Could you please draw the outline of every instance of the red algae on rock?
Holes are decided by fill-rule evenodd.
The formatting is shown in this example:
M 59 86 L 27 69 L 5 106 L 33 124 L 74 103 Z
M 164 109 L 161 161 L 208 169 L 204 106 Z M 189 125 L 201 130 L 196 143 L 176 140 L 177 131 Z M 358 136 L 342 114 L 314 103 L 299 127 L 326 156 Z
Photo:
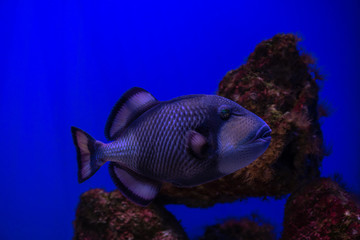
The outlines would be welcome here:
M 171 213 L 167 211 L 164 207 L 154 203 L 145 208 L 137 206 L 123 197 L 118 190 L 108 193 L 101 189 L 92 189 L 81 195 L 76 214 L 76 220 L 74 221 L 75 233 L 74 239 L 81 240 L 129 240 L 133 239 L 156 240 L 184 240 L 188 239 L 185 233 L 180 225 Z
M 343 189 L 335 182 L 329 178 L 321 178 L 308 183 L 290 196 L 286 204 L 284 223 L 284 229 L 282 237 L 283 240 L 312 239 L 318 239 L 329 240 L 334 239 L 349 240 L 360 239 L 360 208 L 359 203 L 355 201 L 353 197 Z
M 275 235 L 273 231 L 273 226 L 269 224 L 264 224 L 260 225 L 255 221 L 245 218 L 238 220 L 228 220 L 221 224 L 217 224 L 212 226 L 207 227 L 204 236 L 199 239 L 202 240 L 255 240 L 253 239 L 260 240 L 275 240 Z
M 314 61 L 311 56 L 300 52 L 298 48 L 298 38 L 292 34 L 278 34 L 272 38 L 264 41 L 257 45 L 254 52 L 249 56 L 247 63 L 232 71 L 228 72 L 219 85 L 218 94 L 235 101 L 247 109 L 253 112 L 265 120 L 272 129 L 272 141 L 266 152 L 249 166 L 221 179 L 189 189 L 176 188 L 170 184 L 165 184 L 161 192 L 162 202 L 167 203 L 184 204 L 195 207 L 207 207 L 220 202 L 230 202 L 249 197 L 260 197 L 273 196 L 278 197 L 292 192 L 305 181 L 319 176 L 319 167 L 324 156 L 322 135 L 318 119 L 327 112 L 318 110 L 318 94 L 319 88 L 317 82 L 321 77 L 314 67 Z

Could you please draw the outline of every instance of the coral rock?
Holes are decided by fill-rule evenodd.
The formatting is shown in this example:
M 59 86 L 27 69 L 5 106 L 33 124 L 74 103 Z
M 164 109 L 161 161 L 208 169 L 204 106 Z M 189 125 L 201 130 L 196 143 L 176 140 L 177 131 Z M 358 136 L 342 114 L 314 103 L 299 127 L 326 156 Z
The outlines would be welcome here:
M 200 238 L 200 240 L 255 240 L 253 239 L 260 240 L 275 240 L 275 235 L 273 231 L 273 227 L 269 224 L 264 224 L 260 225 L 255 221 L 248 219 L 244 218 L 240 220 L 229 220 L 221 224 L 217 224 L 213 226 L 207 227 L 206 231 L 203 237 Z
M 309 183 L 290 196 L 286 204 L 284 223 L 283 240 L 308 239 L 322 239 L 326 240 L 335 239 L 349 240 L 356 239 L 360 239 L 360 206 L 349 193 L 345 191 L 335 182 L 328 178 L 322 178 Z
M 299 39 L 291 34 L 278 34 L 271 39 L 261 42 L 249 57 L 247 63 L 235 70 L 228 72 L 220 83 L 218 94 L 235 101 L 247 109 L 253 112 L 265 120 L 272 129 L 272 140 L 270 146 L 264 154 L 250 165 L 230 175 L 215 181 L 189 189 L 177 188 L 169 184 L 165 184 L 161 192 L 164 203 L 178 203 L 196 207 L 207 207 L 219 202 L 228 202 L 249 197 L 272 196 L 278 197 L 292 192 L 305 181 L 319 176 L 319 167 L 324 156 L 322 135 L 319 124 L 319 118 L 326 113 L 323 108 L 318 112 L 318 94 L 319 88 L 316 81 L 322 79 L 314 67 L 314 61 L 311 56 L 300 52 L 297 46 Z
M 172 214 L 168 212 L 165 208 L 154 203 L 145 208 L 136 205 L 124 198 L 118 190 L 108 193 L 100 189 L 92 189 L 82 194 L 80 198 L 80 202 L 77 209 L 76 216 L 76 220 L 74 221 L 75 233 L 74 239 L 81 240 L 96 240 L 100 239 L 107 240 L 126 240 L 136 239 L 167 240 L 179 240 L 188 239 L 182 228 Z

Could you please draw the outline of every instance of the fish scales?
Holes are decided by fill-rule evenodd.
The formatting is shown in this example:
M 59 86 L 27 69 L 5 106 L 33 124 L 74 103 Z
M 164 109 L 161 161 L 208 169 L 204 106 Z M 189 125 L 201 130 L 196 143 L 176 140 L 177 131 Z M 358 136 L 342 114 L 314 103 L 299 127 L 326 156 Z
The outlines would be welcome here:
M 179 160 L 175 157 L 170 156 L 172 152 L 175 153 L 180 151 L 180 149 L 181 143 L 179 143 L 180 139 L 179 140 L 180 135 L 177 131 L 177 130 L 173 131 L 171 136 L 170 136 L 166 133 L 170 133 L 168 129 L 178 129 L 178 122 L 174 121 L 168 121 L 168 123 L 166 129 L 165 139 L 169 142 L 168 146 L 164 146 L 163 158 L 161 159 L 168 159 L 163 162 L 163 168 L 169 170 L 168 175 L 174 177 L 176 173 L 174 167 L 174 163 L 178 161 Z M 175 106 L 169 106 L 167 110 L 167 114 L 176 112 Z M 175 151 L 171 151 L 171 149 L 178 149 Z
M 165 150 L 165 141 L 168 135 L 167 126 L 168 128 L 169 124 L 167 120 L 167 110 L 168 110 L 165 106 L 164 109 L 160 111 L 159 119 L 156 123 L 159 127 L 159 131 L 157 137 L 156 135 L 157 140 L 156 147 L 156 155 L 154 159 L 151 160 L 155 162 L 158 160 L 156 159 L 161 159 L 160 163 L 158 166 L 158 168 L 154 169 L 155 172 L 159 172 L 161 176 L 159 177 L 165 177 L 169 175 L 169 171 L 170 169 L 166 167 L 166 163 L 170 160 L 165 158 L 167 153 Z M 163 123 L 165 124 L 159 124 L 159 120 Z
M 135 123 L 133 135 L 129 130 L 129 135 L 125 134 L 124 138 L 128 138 L 127 146 L 132 149 L 137 146 L 136 150 L 132 151 L 127 151 L 130 155 L 128 156 L 124 155 L 120 162 L 130 166 L 132 170 L 146 173 L 151 172 L 153 178 L 162 178 L 177 177 L 182 174 L 188 172 L 194 163 L 191 157 L 186 155 L 185 142 L 185 137 L 186 130 L 196 127 L 202 123 L 205 119 L 205 115 L 198 111 L 200 116 L 196 119 L 190 108 L 185 108 L 178 105 L 169 103 L 143 116 L 150 120 L 138 125 Z M 182 163 L 182 167 L 177 175 L 173 175 L 175 167 L 175 163 Z M 162 121 L 167 119 L 168 112 L 172 112 L 175 116 L 172 121 Z M 147 133 L 147 129 L 152 129 L 151 133 Z M 171 146 L 176 151 L 169 151 Z M 174 135 L 169 138 L 169 133 Z M 135 139 L 135 134 L 139 134 Z M 188 116 L 192 120 L 190 122 Z M 194 121 L 198 118 L 198 122 Z M 137 163 L 136 166 L 132 164 Z
M 169 108 L 165 108 L 163 112 L 161 117 L 163 120 L 164 124 L 163 129 L 164 133 L 168 133 L 163 135 L 165 136 L 161 139 L 160 144 L 162 147 L 162 148 L 159 152 L 159 159 L 163 159 L 168 157 L 169 145 L 171 144 L 167 144 L 165 143 L 171 142 L 170 134 L 169 130 L 172 125 L 171 121 L 170 123 L 169 112 L 172 110 Z M 161 165 L 157 165 L 159 166 L 156 170 L 156 171 L 160 171 L 158 170 L 165 167 Z M 169 171 L 173 170 L 170 167 Z
M 169 130 L 172 125 L 169 121 L 169 108 L 166 108 L 162 111 L 161 118 L 165 124 L 162 128 L 164 134 L 161 139 L 159 143 L 161 147 L 161 148 L 158 152 L 158 156 L 156 156 L 160 159 L 167 159 L 166 161 L 162 161 L 162 163 L 158 164 L 158 168 L 154 171 L 159 171 L 160 173 L 160 169 L 165 169 L 168 171 L 164 174 L 166 175 L 170 175 L 173 169 L 172 168 L 173 166 L 171 165 L 167 168 L 165 164 L 167 162 L 171 163 L 173 162 L 168 159 L 169 148 L 168 148 L 170 144 L 166 144 L 170 142 L 171 142 L 171 138 L 169 138 Z M 156 163 L 156 158 L 155 161 Z
M 166 148 L 165 146 L 166 157 L 169 159 L 173 159 L 171 150 L 175 145 L 175 141 L 173 140 L 177 139 L 175 137 L 177 133 L 176 131 L 169 131 L 168 137 L 167 140 L 170 144 L 167 144 Z M 168 119 L 169 124 L 167 126 L 167 130 L 170 130 L 175 124 L 175 119 L 171 113 L 173 112 L 173 109 L 169 108 L 167 112 L 169 114 Z M 173 176 L 175 176 L 177 167 L 176 165 L 177 161 L 172 161 L 171 174 Z

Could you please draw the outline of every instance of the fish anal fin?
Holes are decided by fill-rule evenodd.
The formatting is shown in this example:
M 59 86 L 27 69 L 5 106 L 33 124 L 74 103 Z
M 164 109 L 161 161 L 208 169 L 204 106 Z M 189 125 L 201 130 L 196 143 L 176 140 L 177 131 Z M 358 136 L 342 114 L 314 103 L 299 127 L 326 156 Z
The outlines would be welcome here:
M 134 87 L 127 91 L 118 101 L 113 108 L 108 118 L 107 123 L 105 129 L 105 135 L 108 140 L 115 140 L 123 131 L 128 125 L 146 111 L 151 108 L 159 102 L 148 92 L 142 88 Z
M 121 192 L 125 196 L 130 200 L 135 203 L 142 206 L 146 206 L 151 203 L 156 196 L 160 190 L 162 183 L 151 179 L 149 179 L 139 174 L 138 174 L 131 170 L 121 166 L 113 162 L 109 166 L 110 176 L 111 174 L 112 179 Z
M 209 146 L 208 142 L 205 136 L 198 132 L 193 130 L 191 130 L 186 133 L 187 142 L 186 146 L 189 153 L 193 155 L 197 158 L 202 159 L 206 157 L 208 148 Z

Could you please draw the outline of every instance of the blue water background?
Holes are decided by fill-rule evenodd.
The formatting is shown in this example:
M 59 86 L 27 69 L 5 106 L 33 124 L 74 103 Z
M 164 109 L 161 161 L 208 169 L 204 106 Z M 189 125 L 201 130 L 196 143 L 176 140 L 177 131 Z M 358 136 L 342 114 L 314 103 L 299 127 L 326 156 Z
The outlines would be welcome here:
M 326 77 L 320 97 L 331 105 L 333 115 L 323 120 L 322 128 L 327 145 L 332 147 L 331 155 L 325 158 L 321 169 L 323 177 L 340 173 L 348 189 L 360 195 L 360 128 L 359 120 L 360 86 L 359 61 L 360 1 L 220 1 L 216 4 L 208 1 L 57 1 L 11 1 L 1 0 L 0 5 L 0 144 L 1 148 L 0 185 L 0 239 L 70 239 L 73 234 L 72 224 L 80 194 L 92 188 L 104 188 L 111 191 L 115 188 L 105 167 L 83 184 L 77 183 L 77 170 L 76 155 L 70 132 L 70 125 L 80 127 L 98 139 L 104 141 L 104 128 L 108 115 L 114 104 L 127 89 L 136 86 L 146 89 L 161 101 L 182 95 L 197 93 L 214 94 L 222 77 L 230 70 L 235 69 L 245 62 L 246 58 L 260 41 L 270 38 L 277 33 L 296 33 L 305 40 L 300 45 L 316 57 L 320 70 Z M 195 209 L 172 205 L 168 207 L 182 223 L 191 238 L 201 235 L 206 226 L 227 218 L 247 216 L 254 212 L 270 223 L 274 224 L 277 235 L 281 232 L 285 200 L 272 200 L 251 199 L 230 204 L 219 204 L 209 209 Z

